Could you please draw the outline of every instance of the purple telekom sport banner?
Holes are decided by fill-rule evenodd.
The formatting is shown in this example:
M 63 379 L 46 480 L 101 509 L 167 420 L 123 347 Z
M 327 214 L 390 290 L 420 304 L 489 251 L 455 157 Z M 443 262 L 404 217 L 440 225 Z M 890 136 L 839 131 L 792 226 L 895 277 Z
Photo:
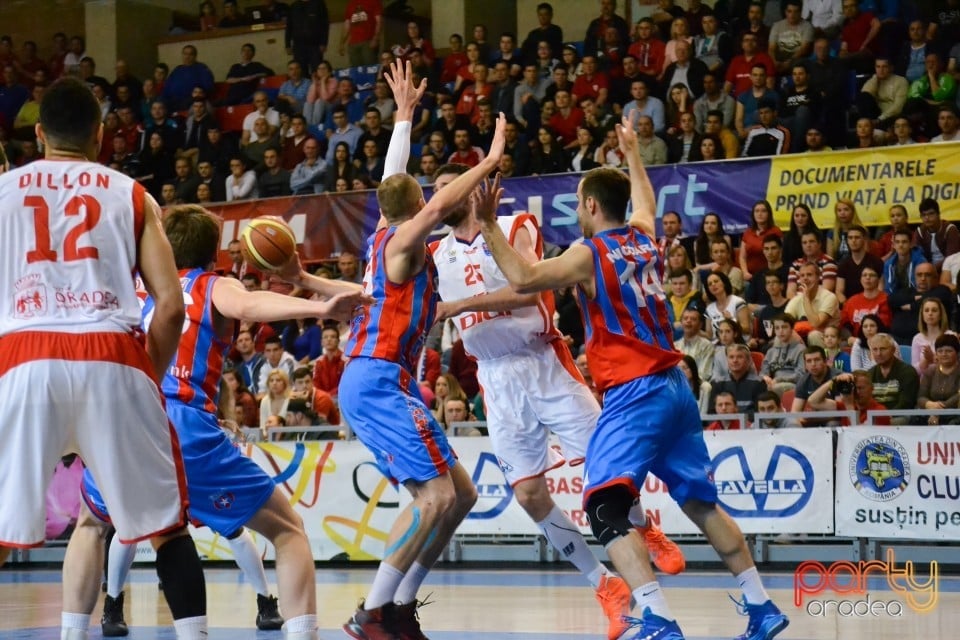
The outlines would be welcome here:
M 679 212 L 685 234 L 696 235 L 706 213 L 715 212 L 721 217 L 726 233 L 739 234 L 747 228 L 754 203 L 762 198 L 770 201 L 777 225 L 787 229 L 792 209 L 798 203 L 808 204 L 821 228 L 833 227 L 835 203 L 841 198 L 854 201 L 860 220 L 868 226 L 886 225 L 890 206 L 900 203 L 907 208 L 911 222 L 919 222 L 918 204 L 927 197 L 938 199 L 944 219 L 960 220 L 960 143 L 881 147 L 874 150 L 795 154 L 768 158 L 658 166 L 647 169 L 657 195 L 657 218 L 667 211 Z M 225 250 L 229 241 L 237 237 L 249 219 L 262 215 L 281 216 L 291 225 L 301 245 L 301 257 L 307 261 L 327 260 L 346 250 L 360 255 L 379 218 L 375 191 L 245 201 L 210 207 L 225 219 L 220 267 L 229 267 Z M 504 180 L 505 196 L 501 204 L 501 216 L 530 211 L 540 221 L 546 242 L 565 247 L 579 238 L 576 191 L 581 174 L 561 174 Z

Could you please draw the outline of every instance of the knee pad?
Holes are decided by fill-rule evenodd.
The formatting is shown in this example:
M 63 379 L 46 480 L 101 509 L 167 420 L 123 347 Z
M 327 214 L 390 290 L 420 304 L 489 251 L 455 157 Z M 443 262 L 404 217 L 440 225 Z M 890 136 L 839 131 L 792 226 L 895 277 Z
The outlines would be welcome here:
M 585 511 L 589 521 L 594 537 L 605 547 L 619 538 L 628 535 L 633 528 L 629 518 L 629 513 L 635 501 L 635 497 L 629 489 L 622 485 L 615 485 L 600 489 L 591 494 L 585 506 Z

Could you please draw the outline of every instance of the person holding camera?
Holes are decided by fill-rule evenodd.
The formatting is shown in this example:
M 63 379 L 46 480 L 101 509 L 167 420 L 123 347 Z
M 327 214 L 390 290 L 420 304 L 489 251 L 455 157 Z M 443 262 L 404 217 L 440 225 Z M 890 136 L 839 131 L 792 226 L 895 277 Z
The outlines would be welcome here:
M 842 373 L 824 383 L 811 394 L 808 400 L 809 408 L 816 411 L 843 411 L 851 409 L 857 410 L 857 424 L 866 424 L 868 411 L 873 410 L 884 410 L 888 408 L 873 398 L 873 384 L 867 371 L 859 370 L 852 373 Z M 889 416 L 879 416 L 874 419 L 873 424 L 890 426 L 891 422 Z M 850 426 L 848 419 L 844 418 L 841 422 L 841 426 Z

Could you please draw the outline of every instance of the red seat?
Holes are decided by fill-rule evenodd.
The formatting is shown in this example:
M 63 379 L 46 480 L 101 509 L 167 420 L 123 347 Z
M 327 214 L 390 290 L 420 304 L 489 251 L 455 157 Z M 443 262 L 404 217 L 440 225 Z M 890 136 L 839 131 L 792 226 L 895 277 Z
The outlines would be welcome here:
M 238 132 L 242 130 L 243 119 L 249 114 L 256 110 L 252 104 L 237 105 L 219 108 L 216 111 L 216 117 L 221 127 L 222 131 L 227 132 L 234 131 Z
M 224 82 L 216 82 L 212 93 L 209 99 L 212 103 L 219 103 L 226 99 L 231 84 Z
M 762 367 L 764 356 L 761 352 L 751 351 L 751 354 L 756 371 L 759 373 Z
M 260 82 L 261 89 L 279 89 L 287 79 L 287 77 L 283 75 L 276 75 L 262 78 Z
M 781 404 L 785 411 L 788 412 L 792 411 L 792 405 L 795 398 L 795 389 L 789 389 L 785 391 L 781 399 Z

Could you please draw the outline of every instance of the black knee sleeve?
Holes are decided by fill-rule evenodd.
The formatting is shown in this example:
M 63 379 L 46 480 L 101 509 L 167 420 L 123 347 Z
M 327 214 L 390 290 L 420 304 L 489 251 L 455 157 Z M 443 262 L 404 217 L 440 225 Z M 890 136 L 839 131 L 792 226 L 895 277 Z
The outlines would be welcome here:
M 622 485 L 615 485 L 595 491 L 590 497 L 585 507 L 585 511 L 595 538 L 605 547 L 618 538 L 628 535 L 633 528 L 628 516 L 635 499 L 633 495 L 628 488 Z
M 224 536 L 229 540 L 234 540 L 240 537 L 244 532 L 245 528 L 241 526 L 240 528 L 235 531 L 231 534 Z
M 172 539 L 163 544 L 156 552 L 156 564 L 158 576 L 164 587 L 163 591 L 174 620 L 202 616 L 206 615 L 206 603 L 205 582 L 201 564 L 192 537 L 184 535 Z

